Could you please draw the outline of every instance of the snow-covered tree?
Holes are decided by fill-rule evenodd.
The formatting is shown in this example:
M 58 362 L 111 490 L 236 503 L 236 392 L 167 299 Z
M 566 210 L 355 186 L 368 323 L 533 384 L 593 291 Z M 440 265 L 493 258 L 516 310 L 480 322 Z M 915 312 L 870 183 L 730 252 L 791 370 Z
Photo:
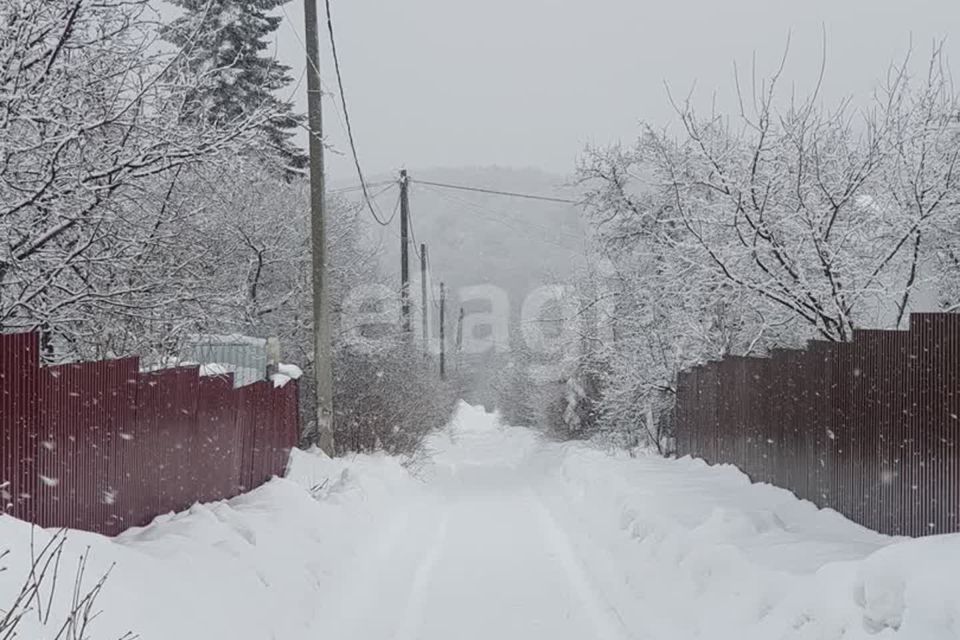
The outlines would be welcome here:
M 902 327 L 918 294 L 939 292 L 945 308 L 956 293 L 947 269 L 957 252 L 956 217 L 960 200 L 957 124 L 960 103 L 947 78 L 941 53 L 936 50 L 923 74 L 911 75 L 909 61 L 892 68 L 869 109 L 855 111 L 848 101 L 833 110 L 824 109 L 815 90 L 807 99 L 780 101 L 777 72 L 733 117 L 714 112 L 702 117 L 688 102 L 675 105 L 682 126 L 677 138 L 647 126 L 634 146 L 588 150 L 579 168 L 594 222 L 595 253 L 612 264 L 604 287 L 584 286 L 583 306 L 612 297 L 609 327 L 598 350 L 607 368 L 601 405 L 605 427 L 632 433 L 661 446 L 659 430 L 669 414 L 677 371 L 728 354 L 757 354 L 775 346 L 801 346 L 807 339 L 850 340 L 854 327 Z
M 202 79 L 186 97 L 185 118 L 212 123 L 228 122 L 265 109 L 272 115 L 260 125 L 263 138 L 272 155 L 281 158 L 287 177 L 298 175 L 308 162 L 306 155 L 292 140 L 295 130 L 302 124 L 303 116 L 294 113 L 292 102 L 280 98 L 280 92 L 294 83 L 287 66 L 279 63 L 271 50 L 271 39 L 282 19 L 273 12 L 290 0 L 167 0 L 184 10 L 184 14 L 164 29 L 164 38 L 179 48 L 189 47 L 191 55 L 183 59 L 187 72 Z
M 243 145 L 271 114 L 261 109 L 218 123 L 186 123 L 183 118 L 185 98 L 196 86 L 198 78 L 187 73 L 190 50 L 162 51 L 157 47 L 156 25 L 147 0 L 16 0 L 0 6 L 0 330 L 43 329 L 65 350 L 76 353 L 102 353 L 101 326 L 111 318 L 137 318 L 144 310 L 159 309 L 190 296 L 179 279 L 193 267 L 195 257 L 176 263 L 167 258 L 167 248 L 177 243 L 178 214 L 168 204 L 183 169 Z

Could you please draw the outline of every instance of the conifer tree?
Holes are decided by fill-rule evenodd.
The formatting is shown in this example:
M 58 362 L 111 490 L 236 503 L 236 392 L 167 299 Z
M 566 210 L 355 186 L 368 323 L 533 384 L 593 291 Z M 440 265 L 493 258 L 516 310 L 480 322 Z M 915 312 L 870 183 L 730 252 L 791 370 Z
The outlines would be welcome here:
M 190 55 L 183 58 L 193 74 L 202 74 L 203 81 L 190 97 L 185 110 L 186 118 L 215 123 L 227 123 L 259 110 L 265 110 L 272 115 L 262 129 L 265 143 L 272 155 L 283 163 L 285 175 L 289 178 L 307 165 L 308 158 L 292 139 L 303 118 L 293 112 L 293 104 L 277 95 L 292 83 L 289 67 L 278 62 L 270 53 L 270 37 L 279 27 L 282 18 L 271 13 L 290 0 L 167 0 L 184 10 L 183 14 L 168 25 L 164 32 L 164 39 L 178 47 L 189 49 Z

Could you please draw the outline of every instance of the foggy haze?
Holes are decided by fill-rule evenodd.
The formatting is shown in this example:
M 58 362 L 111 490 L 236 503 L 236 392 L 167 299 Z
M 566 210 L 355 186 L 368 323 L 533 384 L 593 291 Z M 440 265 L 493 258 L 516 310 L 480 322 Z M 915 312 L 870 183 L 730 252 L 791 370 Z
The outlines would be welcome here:
M 804 93 L 814 86 L 820 65 L 823 31 L 827 38 L 827 66 L 823 94 L 829 103 L 851 94 L 864 103 L 891 61 L 901 60 L 912 45 L 916 62 L 925 62 L 935 41 L 942 39 L 960 22 L 960 4 L 953 0 L 862 0 L 790 2 L 779 0 L 691 0 L 655 3 L 609 0 L 581 3 L 538 0 L 493 0 L 481 3 L 452 0 L 412 0 L 408 2 L 355 0 L 331 3 L 350 111 L 364 168 L 371 174 L 391 172 L 400 167 L 479 166 L 533 166 L 556 173 L 571 173 L 582 146 L 633 140 L 641 119 L 662 126 L 674 120 L 664 83 L 681 99 L 696 85 L 697 104 L 708 105 L 717 91 L 721 107 L 731 107 L 734 61 L 746 79 L 755 53 L 760 77 L 776 69 L 789 35 L 792 39 L 785 79 Z M 295 0 L 284 7 L 288 19 L 278 33 L 278 55 L 297 79 L 303 77 L 302 4 Z M 326 130 L 336 150 L 346 149 L 341 110 L 329 99 L 325 104 Z M 354 178 L 349 157 L 330 154 L 328 165 L 334 182 Z M 324 81 L 329 89 L 336 88 L 326 33 L 321 35 Z M 948 57 L 956 60 L 960 45 L 956 40 L 945 43 Z M 296 89 L 297 109 L 304 110 L 305 92 L 303 84 Z

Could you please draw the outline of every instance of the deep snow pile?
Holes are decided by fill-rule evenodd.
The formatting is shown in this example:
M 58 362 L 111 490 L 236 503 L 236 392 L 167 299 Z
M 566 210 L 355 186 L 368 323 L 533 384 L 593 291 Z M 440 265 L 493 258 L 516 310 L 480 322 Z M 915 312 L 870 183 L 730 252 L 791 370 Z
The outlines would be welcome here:
M 881 638 L 943 640 L 960 638 L 960 534 L 915 540 L 883 536 L 863 528 L 830 510 L 821 510 L 780 488 L 750 483 L 746 476 L 732 466 L 711 467 L 696 459 L 667 460 L 654 456 L 613 456 L 579 443 L 542 448 L 532 454 L 531 464 L 541 492 L 569 531 L 579 532 L 579 546 L 596 579 L 628 626 L 654 638 L 790 639 Z
M 588 576 L 631 637 L 678 640 L 688 638 L 821 640 L 839 638 L 935 640 L 960 639 L 960 534 L 915 540 L 882 536 L 771 485 L 752 484 L 735 466 L 711 466 L 693 459 L 667 460 L 652 454 L 638 457 L 609 453 L 585 443 L 549 444 L 529 430 L 502 426 L 496 416 L 463 404 L 451 426 L 432 437 L 436 479 L 451 478 L 454 486 L 501 490 L 516 479 L 535 489 L 572 541 Z
M 393 458 L 371 456 L 331 460 L 320 453 L 293 452 L 288 479 L 276 479 L 251 492 L 228 501 L 194 507 L 187 512 L 159 517 L 148 527 L 131 530 L 114 539 L 72 530 L 67 536 L 49 619 L 43 625 L 35 610 L 23 618 L 16 638 L 41 640 L 54 637 L 70 607 L 78 559 L 89 546 L 89 557 L 83 594 L 113 565 L 111 572 L 93 608 L 104 611 L 90 626 L 91 638 L 113 640 L 131 631 L 144 640 L 272 640 L 293 640 L 322 638 L 323 620 L 317 618 L 317 599 L 335 589 L 340 571 L 348 571 L 360 543 L 389 516 L 400 497 L 418 490 L 419 486 Z M 0 573 L 0 621 L 21 587 L 30 564 L 31 526 L 8 517 L 0 517 L 0 550 L 12 551 L 0 564 L 8 569 Z M 41 550 L 53 533 L 35 529 L 33 547 Z M 42 589 L 40 607 L 45 616 L 52 581 L 48 577 Z
M 131 630 L 145 640 L 294 640 L 305 639 L 362 640 L 459 638 L 632 640 L 736 639 L 757 640 L 898 639 L 943 640 L 960 638 L 960 535 L 907 540 L 881 536 L 771 486 L 753 485 L 734 467 L 710 467 L 698 461 L 612 455 L 586 444 L 550 444 L 529 430 L 502 426 L 496 416 L 463 404 L 451 424 L 429 439 L 430 460 L 413 476 L 394 458 L 366 456 L 332 460 L 318 453 L 294 452 L 288 476 L 230 501 L 195 507 L 114 539 L 77 532 L 68 535 L 55 599 L 48 608 L 45 590 L 37 606 L 54 611 L 45 627 L 35 611 L 26 617 L 18 638 L 51 640 L 62 622 L 78 557 L 90 546 L 85 589 L 115 564 L 95 608 L 104 612 L 94 623 L 91 639 L 112 640 Z M 0 516 L 0 547 L 14 552 L 0 563 L 0 610 L 13 600 L 29 567 L 31 528 L 22 522 Z M 51 532 L 35 532 L 34 548 L 41 548 Z

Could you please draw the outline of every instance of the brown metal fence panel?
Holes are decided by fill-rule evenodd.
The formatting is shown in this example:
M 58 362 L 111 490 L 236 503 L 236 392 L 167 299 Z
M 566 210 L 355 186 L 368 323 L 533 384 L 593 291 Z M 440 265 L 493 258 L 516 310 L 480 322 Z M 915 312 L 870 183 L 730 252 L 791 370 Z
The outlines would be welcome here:
M 197 442 L 200 456 L 207 461 L 207 466 L 199 471 L 203 474 L 199 482 L 198 497 L 199 501 L 208 501 L 236 495 L 240 489 L 240 449 L 237 428 L 237 397 L 232 374 L 227 376 L 205 377 L 200 379 L 197 420 Z
M 0 335 L 0 505 L 7 514 L 48 527 L 70 527 L 112 535 L 132 526 L 142 526 L 163 512 L 185 509 L 195 502 L 226 499 L 284 472 L 289 454 L 299 435 L 298 388 L 295 380 L 278 389 L 266 381 L 234 390 L 232 377 L 200 378 L 197 368 L 179 368 L 141 374 L 137 358 L 44 367 L 40 365 L 37 334 Z
M 289 460 L 291 450 L 299 438 L 300 412 L 299 395 L 297 385 L 288 384 L 273 390 L 271 395 L 273 402 L 272 414 L 273 426 L 268 431 L 271 437 L 270 457 L 265 470 L 267 474 L 277 474 L 285 471 Z
M 133 421 L 130 378 L 136 376 L 138 363 L 135 359 L 44 367 L 41 371 L 41 417 L 33 448 L 37 455 L 36 473 L 39 480 L 34 522 L 46 527 L 66 527 L 115 533 L 123 529 L 124 513 L 117 499 L 120 473 L 124 465 L 124 453 L 120 435 L 129 429 Z
M 39 336 L 35 334 L 16 334 L 12 335 L 0 335 L 0 507 L 2 511 L 19 518 L 30 519 L 33 514 L 33 494 L 36 490 L 36 478 L 30 437 L 37 429 L 39 398 Z
M 689 395 L 690 391 L 691 373 L 687 371 L 681 371 L 678 375 L 676 389 L 676 401 L 674 409 L 674 421 L 675 447 L 678 456 L 685 456 L 691 451 L 691 444 L 689 439 L 691 431 L 687 426 L 687 410 L 693 405 Z
M 161 512 L 179 511 L 188 507 L 195 501 L 192 489 L 196 483 L 194 454 L 195 450 L 196 420 L 199 380 L 198 367 L 163 370 L 155 374 L 159 382 L 160 394 L 157 421 L 157 429 L 163 458 L 159 470 L 159 492 Z
M 912 318 L 911 331 L 915 338 L 916 397 L 914 420 L 917 430 L 913 439 L 913 455 L 916 462 L 913 472 L 917 495 L 913 527 L 915 531 L 925 529 L 932 533 L 959 530 L 958 513 L 960 506 L 960 461 L 957 450 L 960 443 L 960 333 L 960 316 L 944 314 L 917 314 Z
M 678 454 L 701 457 L 709 463 L 734 463 L 755 481 L 779 485 L 822 507 L 829 507 L 866 526 L 885 533 L 916 536 L 960 531 L 960 314 L 914 314 L 909 331 L 856 330 L 851 343 L 810 342 L 804 350 L 775 349 L 767 358 L 726 357 L 723 361 L 697 366 L 678 375 L 675 429 Z

